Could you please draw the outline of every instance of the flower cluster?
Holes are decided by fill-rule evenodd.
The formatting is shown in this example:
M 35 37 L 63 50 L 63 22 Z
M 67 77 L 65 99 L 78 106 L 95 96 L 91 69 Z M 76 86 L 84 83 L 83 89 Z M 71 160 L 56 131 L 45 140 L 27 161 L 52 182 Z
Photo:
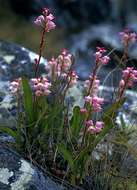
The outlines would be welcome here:
M 9 88 L 12 93 L 15 94 L 20 90 L 21 84 L 21 78 L 20 78 L 18 79 L 17 79 L 13 81 L 10 83 L 10 87 Z
M 133 43 L 137 40 L 137 34 L 135 32 L 131 32 L 131 31 L 127 29 L 122 32 L 120 32 L 120 36 L 122 41 L 124 45 L 128 45 L 130 42 Z
M 56 25 L 55 24 L 53 21 L 54 17 L 49 11 L 49 9 L 45 8 L 44 7 L 43 14 L 43 15 L 38 16 L 34 22 L 37 26 L 40 26 L 45 29 L 45 31 L 49 32 L 50 30 L 54 29 Z
M 105 98 L 101 98 L 97 96 L 90 97 L 92 96 L 86 96 L 85 98 L 85 102 L 88 102 L 92 107 L 94 112 L 100 112 L 102 110 L 101 106 L 103 105 L 104 99 Z
M 106 53 L 106 49 L 103 47 L 97 47 L 97 52 L 96 50 L 95 56 L 96 64 L 99 65 L 107 65 L 110 60 L 109 56 L 103 54 Z
M 96 121 L 95 125 L 92 120 L 89 120 L 85 122 L 87 130 L 87 132 L 92 134 L 96 134 L 100 133 L 104 126 L 104 123 L 101 121 Z
M 67 76 L 67 72 L 69 71 L 72 64 L 72 55 L 68 53 L 69 52 L 65 49 L 63 50 L 62 50 L 61 54 L 55 59 L 56 58 L 52 58 L 49 62 L 48 60 L 48 66 L 46 66 L 46 69 L 48 69 L 50 73 L 50 74 L 54 72 L 54 74 L 58 76 L 62 75 L 63 76 Z
M 62 77 L 65 79 L 67 79 L 69 83 L 69 87 L 71 87 L 77 83 L 78 76 L 77 76 L 76 72 L 71 69 L 73 63 L 72 56 L 66 49 L 63 49 L 61 53 L 56 59 L 54 58 L 52 58 L 49 62 L 48 60 L 48 65 L 46 66 L 46 70 L 50 71 L 49 72 L 49 76 L 52 76 L 52 79 L 56 80 L 57 78 Z
M 122 78 L 120 82 L 120 88 L 124 88 L 122 87 L 126 85 L 126 87 L 133 87 L 135 81 L 136 83 L 137 79 L 137 70 L 136 70 L 132 67 L 127 67 L 126 69 L 122 71 L 123 75 L 122 73 Z
M 49 95 L 51 91 L 49 89 L 51 85 L 46 77 L 43 77 L 39 78 L 33 78 L 30 80 L 32 88 L 34 91 L 36 96 L 40 96 Z
M 125 91 L 128 87 L 133 87 L 134 83 L 137 82 L 137 70 L 132 67 L 127 67 L 126 69 L 122 71 L 122 78 L 119 83 L 118 94 L 118 99 L 120 99 L 123 95 Z
M 58 57 L 58 61 L 61 68 L 61 71 L 64 72 L 68 71 L 70 68 L 72 64 L 72 55 L 65 49 L 63 49 L 61 53 Z
M 91 81 L 93 81 L 92 86 L 92 87 L 89 92 L 89 94 L 96 95 L 97 95 L 98 90 L 100 83 L 100 81 L 95 74 L 94 79 L 93 78 L 92 74 L 90 77 L 89 75 L 89 80 L 86 80 L 84 84 L 84 86 L 87 92 L 88 92 Z

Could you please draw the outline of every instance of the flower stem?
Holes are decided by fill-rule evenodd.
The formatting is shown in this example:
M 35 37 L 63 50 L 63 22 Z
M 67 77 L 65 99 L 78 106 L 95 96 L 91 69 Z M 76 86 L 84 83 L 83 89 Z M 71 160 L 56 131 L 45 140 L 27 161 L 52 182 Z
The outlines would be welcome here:
M 41 38 L 39 52 L 39 56 L 37 60 L 36 61 L 35 73 L 35 77 L 38 77 L 37 74 L 38 76 L 39 66 L 42 55 L 44 44 L 45 41 L 44 38 L 46 31 L 47 30 L 43 29 Z

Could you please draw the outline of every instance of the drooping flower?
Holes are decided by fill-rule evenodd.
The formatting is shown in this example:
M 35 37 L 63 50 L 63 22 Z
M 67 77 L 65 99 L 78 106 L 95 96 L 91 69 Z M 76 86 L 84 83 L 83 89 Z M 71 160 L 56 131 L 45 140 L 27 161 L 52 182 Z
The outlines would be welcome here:
M 40 78 L 32 78 L 30 81 L 32 88 L 34 91 L 36 96 L 40 96 L 49 95 L 51 93 L 50 89 L 49 89 L 51 85 L 46 77 L 42 77 Z
M 104 47 L 97 47 L 97 50 L 94 55 L 95 55 L 96 64 L 99 66 L 102 65 L 107 65 L 110 60 L 109 56 L 103 54 L 107 51 L 106 50 Z
M 89 120 L 85 122 L 86 127 L 93 126 L 93 121 L 91 120 Z
M 49 9 L 45 8 L 44 7 L 43 14 L 43 15 L 38 16 L 34 22 L 37 26 L 40 26 L 45 29 L 45 31 L 49 32 L 50 30 L 54 29 L 56 25 L 55 24 L 53 21 L 54 17 L 49 11 Z
M 65 49 L 63 49 L 61 53 L 57 58 L 53 58 L 49 61 L 48 62 L 47 67 L 46 65 L 46 69 L 48 69 L 49 73 L 50 76 L 51 74 L 51 72 L 54 76 L 63 77 L 65 80 L 68 75 L 68 79 L 72 78 L 71 79 L 70 86 L 72 83 L 72 85 L 76 83 L 78 78 L 78 77 L 74 71 L 72 71 L 70 72 L 72 64 L 72 55 Z
M 128 87 L 133 87 L 134 83 L 137 82 L 137 70 L 132 67 L 127 67 L 126 69 L 122 71 L 122 78 L 119 83 L 118 94 L 118 99 L 120 99 L 123 95 L 125 91 Z
M 136 70 L 132 67 L 127 67 L 126 69 L 122 71 L 123 75 L 122 76 L 123 79 L 126 84 L 127 87 L 132 87 L 135 81 L 136 83 L 137 79 L 137 70 Z
M 124 30 L 124 31 L 119 33 L 121 38 L 122 43 L 125 43 L 123 44 L 128 45 L 130 43 L 134 43 L 137 39 L 137 34 L 134 32 L 132 32 L 128 29 Z
M 21 84 L 21 78 L 20 78 L 18 79 L 17 79 L 13 81 L 10 83 L 10 87 L 9 88 L 12 93 L 15 94 L 20 90 Z
M 85 98 L 85 102 L 88 102 L 92 107 L 94 112 L 100 112 L 102 110 L 101 106 L 102 106 L 104 102 L 104 98 L 101 98 L 97 96 L 90 97 L 92 96 L 86 96 Z
M 100 112 L 102 110 L 101 106 L 102 106 L 104 102 L 104 98 L 101 98 L 97 96 L 95 96 L 92 98 L 92 102 L 93 110 L 96 112 Z
M 90 96 L 85 96 L 85 102 L 86 102 L 91 104 L 92 100 L 92 97 Z
M 81 108 L 80 111 L 81 114 L 86 114 L 88 112 L 86 108 Z
M 87 92 L 88 92 L 88 91 L 90 87 L 91 79 L 92 81 L 93 79 L 92 87 L 91 88 L 89 94 L 93 96 L 93 95 L 97 95 L 99 87 L 100 81 L 97 77 L 98 76 L 94 76 L 94 81 L 93 78 L 93 76 L 91 75 L 88 80 L 85 81 L 84 86 Z
M 45 27 L 45 19 L 43 15 L 39 15 L 41 16 L 38 16 L 34 22 L 37 26 Z
M 101 132 L 104 127 L 104 122 L 100 121 L 96 121 L 95 125 L 92 120 L 87 120 L 89 121 L 86 121 L 87 132 L 93 134 L 97 134 Z
M 62 70 L 64 72 L 69 70 L 72 64 L 72 55 L 67 51 L 69 50 L 63 49 L 61 53 L 58 57 L 57 60 L 58 58 L 58 62 L 61 68 L 61 72 Z

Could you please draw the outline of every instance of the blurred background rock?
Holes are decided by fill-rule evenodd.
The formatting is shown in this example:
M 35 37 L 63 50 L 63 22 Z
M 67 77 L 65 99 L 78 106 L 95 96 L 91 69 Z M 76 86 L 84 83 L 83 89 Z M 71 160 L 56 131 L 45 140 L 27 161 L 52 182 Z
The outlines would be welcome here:
M 55 16 L 57 26 L 56 30 L 49 33 L 46 43 L 45 53 L 45 57 L 49 58 L 50 57 L 59 53 L 62 48 L 69 48 L 71 52 L 76 55 L 77 63 L 77 71 L 83 78 L 87 77 L 90 71 L 91 66 L 94 61 L 92 56 L 96 46 L 100 46 L 101 45 L 107 47 L 110 51 L 114 48 L 120 49 L 121 48 L 118 37 L 118 32 L 122 30 L 127 27 L 132 29 L 133 31 L 137 31 L 137 0 L 70 0 L 4 0 L 0 0 L 0 39 L 1 39 L 17 43 L 38 53 L 38 47 L 40 36 L 40 31 L 33 23 L 35 17 L 39 15 L 43 7 L 49 7 Z M 134 48 L 131 52 L 132 56 L 136 59 L 137 57 L 137 53 Z M 106 74 L 104 69 L 103 75 L 107 75 Z
M 11 42 L 17 43 L 35 52 L 39 52 L 38 51 L 40 36 L 40 29 L 38 28 L 33 24 L 34 16 L 36 16 L 36 14 L 35 10 L 33 13 L 33 8 L 31 12 L 30 2 L 32 1 L 17 0 L 19 1 L 4 0 L 0 0 L 0 38 L 1 40 L 5 40 Z M 47 48 L 45 52 L 47 58 L 48 57 L 54 54 L 57 54 L 64 46 L 63 41 L 64 43 L 64 39 L 63 34 L 64 33 L 63 29 L 58 29 L 60 30 L 56 30 L 53 32 L 49 33 L 47 39 L 46 44 L 48 48 Z

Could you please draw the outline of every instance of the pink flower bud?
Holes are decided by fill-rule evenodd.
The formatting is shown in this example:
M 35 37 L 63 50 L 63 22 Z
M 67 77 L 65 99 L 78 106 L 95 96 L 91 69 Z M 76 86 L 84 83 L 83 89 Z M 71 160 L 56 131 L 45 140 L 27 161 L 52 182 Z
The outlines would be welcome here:
M 87 127 L 92 126 L 93 126 L 93 121 L 91 120 L 89 120 L 85 122 L 85 124 Z
M 39 15 L 41 16 L 38 16 L 34 22 L 37 26 L 45 27 L 45 19 L 43 15 Z
M 55 24 L 53 21 L 54 17 L 49 11 L 49 9 L 45 8 L 44 7 L 43 14 L 43 15 L 38 16 L 34 22 L 36 25 L 41 27 L 45 29 L 46 32 L 48 32 L 53 29 L 54 29 L 56 25 Z
M 85 108 L 81 108 L 80 111 L 80 113 L 84 114 L 87 113 L 87 109 Z
M 128 29 L 127 29 L 122 32 L 120 32 L 121 41 L 126 45 L 131 42 L 132 43 L 134 43 L 137 39 L 137 34 L 134 32 L 132 32 Z
M 92 97 L 90 96 L 86 96 L 85 98 L 85 102 L 91 103 L 92 101 Z
M 119 87 L 122 88 L 125 86 L 125 82 L 122 78 L 122 80 L 120 80 Z

